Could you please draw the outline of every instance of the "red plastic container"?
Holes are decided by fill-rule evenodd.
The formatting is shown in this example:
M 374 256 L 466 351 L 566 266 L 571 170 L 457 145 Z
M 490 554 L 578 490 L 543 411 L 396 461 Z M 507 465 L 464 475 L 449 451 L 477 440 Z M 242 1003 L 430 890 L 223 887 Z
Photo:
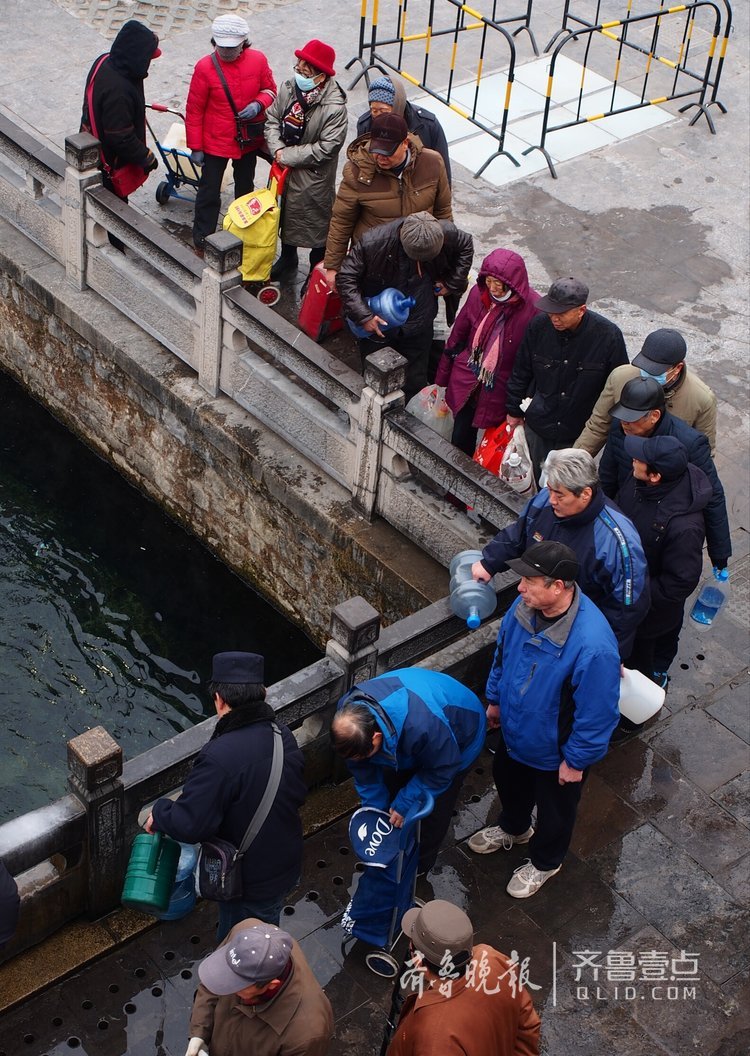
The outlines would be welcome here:
M 325 279 L 323 263 L 321 262 L 313 269 L 301 307 L 298 319 L 299 326 L 308 336 L 317 341 L 341 329 L 344 324 L 340 297 L 335 289 L 329 286 Z

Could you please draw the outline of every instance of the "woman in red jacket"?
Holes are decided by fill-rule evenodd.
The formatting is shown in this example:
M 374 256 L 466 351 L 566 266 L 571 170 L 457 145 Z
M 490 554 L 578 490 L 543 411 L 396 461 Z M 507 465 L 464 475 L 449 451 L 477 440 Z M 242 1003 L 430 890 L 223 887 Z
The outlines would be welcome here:
M 534 304 L 539 295 L 529 284 L 525 263 L 519 255 L 511 250 L 498 249 L 491 252 L 482 263 L 477 281 L 455 321 L 438 367 L 435 384 L 447 387 L 446 401 L 454 415 L 453 444 L 471 456 L 475 451 L 478 430 L 498 425 L 505 417 L 506 387 L 528 321 L 537 313 Z
M 221 15 L 212 22 L 212 41 L 215 51 L 199 60 L 195 67 L 188 94 L 186 113 L 186 138 L 192 161 L 201 167 L 201 177 L 195 204 L 193 238 L 196 251 L 202 256 L 204 238 L 216 230 L 221 202 L 221 183 L 227 163 L 231 158 L 233 166 L 235 198 L 250 193 L 253 187 L 257 156 L 264 153 L 264 133 L 265 111 L 276 97 L 276 85 L 266 57 L 259 51 L 251 49 L 248 42 L 249 26 L 244 19 L 236 15 Z M 235 109 L 240 120 L 250 131 L 249 138 L 240 145 Z

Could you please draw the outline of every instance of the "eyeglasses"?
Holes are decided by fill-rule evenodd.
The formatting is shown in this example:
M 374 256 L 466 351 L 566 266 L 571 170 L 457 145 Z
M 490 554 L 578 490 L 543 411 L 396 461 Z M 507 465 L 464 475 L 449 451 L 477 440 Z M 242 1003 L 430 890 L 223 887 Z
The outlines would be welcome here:
M 313 78 L 319 76 L 320 71 L 318 71 L 304 62 L 301 62 L 293 66 L 293 72 L 297 73 L 303 76 L 307 76 Z

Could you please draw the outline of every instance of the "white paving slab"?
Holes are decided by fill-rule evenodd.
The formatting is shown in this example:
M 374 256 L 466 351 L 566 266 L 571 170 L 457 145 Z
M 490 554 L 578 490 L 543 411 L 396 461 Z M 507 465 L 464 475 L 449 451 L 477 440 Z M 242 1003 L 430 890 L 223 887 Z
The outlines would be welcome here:
M 550 64 L 548 55 L 517 67 L 510 100 L 505 147 L 521 164 L 517 169 L 508 158 L 498 157 L 481 176 L 496 187 L 546 169 L 546 161 L 539 150 L 523 157 L 522 150 L 540 143 Z M 639 102 L 638 96 L 564 56 L 559 56 L 555 67 L 548 127 L 564 125 L 614 109 L 632 106 Z M 547 134 L 545 146 L 555 163 L 572 159 L 673 120 L 673 115 L 657 106 L 650 105 L 593 121 L 585 121 Z M 497 141 L 455 111 L 428 96 L 420 96 L 412 101 L 435 113 L 445 132 L 451 158 L 474 173 L 497 149 Z M 477 117 L 491 127 L 499 130 L 502 121 L 508 73 L 497 72 L 483 78 L 478 90 L 474 80 L 452 87 L 451 101 L 469 113 L 476 104 Z

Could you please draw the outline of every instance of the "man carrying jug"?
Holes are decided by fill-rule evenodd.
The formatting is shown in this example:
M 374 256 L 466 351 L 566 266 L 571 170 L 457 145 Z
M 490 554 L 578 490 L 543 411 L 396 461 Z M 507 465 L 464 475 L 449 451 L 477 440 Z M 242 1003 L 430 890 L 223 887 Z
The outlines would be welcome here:
M 405 391 L 407 401 L 428 384 L 428 363 L 433 337 L 433 324 L 438 308 L 438 297 L 454 294 L 460 296 L 466 288 L 473 255 L 473 237 L 446 220 L 438 220 L 429 213 L 423 211 L 381 225 L 365 233 L 343 261 L 337 277 L 337 287 L 341 297 L 344 315 L 368 333 L 359 343 L 363 363 L 367 355 L 385 346 L 393 348 L 407 359 Z M 393 325 L 372 310 L 367 299 L 391 288 L 416 301 L 404 322 Z
M 238 848 L 262 801 L 270 778 L 275 734 L 274 711 L 266 701 L 263 656 L 246 652 L 225 652 L 214 655 L 209 689 L 219 719 L 209 742 L 200 750 L 178 800 L 158 799 L 145 825 L 146 832 L 162 832 L 182 843 L 198 843 L 218 836 Z M 249 853 L 242 858 L 242 898 L 219 903 L 218 940 L 223 939 L 234 925 L 250 916 L 278 925 L 285 896 L 298 881 L 301 870 L 303 843 L 299 810 L 306 797 L 303 756 L 291 731 L 279 723 L 283 749 L 281 774 L 273 801 Z

